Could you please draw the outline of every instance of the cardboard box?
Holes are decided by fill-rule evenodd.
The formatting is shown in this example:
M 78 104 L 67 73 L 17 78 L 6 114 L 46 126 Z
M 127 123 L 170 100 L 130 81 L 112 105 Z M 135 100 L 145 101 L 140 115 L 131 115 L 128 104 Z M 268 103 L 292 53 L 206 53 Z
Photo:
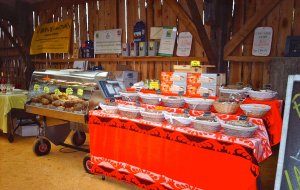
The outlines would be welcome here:
M 186 83 L 187 79 L 187 73 L 171 72 L 161 72 L 161 82 L 177 82 Z
M 217 93 L 219 86 L 214 85 L 210 86 L 209 85 L 207 86 L 199 84 L 188 84 L 186 90 L 187 88 L 186 93 L 188 95 L 201 95 L 201 97 L 204 93 L 208 93 L 210 97 L 211 96 L 216 96 L 217 94 Z
M 192 67 L 189 65 L 174 65 L 173 68 L 174 68 L 174 72 L 178 72 L 191 73 L 206 73 L 207 71 L 207 67 Z
M 114 75 L 117 81 L 127 81 L 125 80 L 137 81 L 138 77 L 138 72 L 134 71 L 116 71 L 115 70 Z
M 220 74 L 212 73 L 201 73 L 203 74 L 197 73 L 188 73 L 187 76 L 187 84 L 193 84 L 197 83 L 204 84 L 212 86 L 213 85 L 222 85 L 226 83 L 226 77 L 224 73 Z
M 174 84 L 174 82 L 162 82 L 161 85 L 160 89 L 162 93 L 173 93 L 177 94 L 181 91 L 184 91 L 182 92 L 186 93 L 186 84 L 184 83 L 180 83 Z
M 32 124 L 28 125 L 21 126 L 16 130 L 16 134 L 17 134 L 24 137 L 31 136 L 38 136 L 39 130 L 39 128 L 37 124 Z

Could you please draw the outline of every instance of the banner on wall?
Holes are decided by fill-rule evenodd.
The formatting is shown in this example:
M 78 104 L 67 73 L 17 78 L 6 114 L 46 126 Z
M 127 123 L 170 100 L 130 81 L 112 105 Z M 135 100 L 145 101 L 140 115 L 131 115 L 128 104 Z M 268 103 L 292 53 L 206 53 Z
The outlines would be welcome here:
M 72 20 L 66 20 L 64 21 L 56 22 L 39 25 L 35 30 L 32 39 L 30 49 L 30 53 L 31 55 L 43 53 L 68 53 L 70 48 L 71 31 L 72 27 Z

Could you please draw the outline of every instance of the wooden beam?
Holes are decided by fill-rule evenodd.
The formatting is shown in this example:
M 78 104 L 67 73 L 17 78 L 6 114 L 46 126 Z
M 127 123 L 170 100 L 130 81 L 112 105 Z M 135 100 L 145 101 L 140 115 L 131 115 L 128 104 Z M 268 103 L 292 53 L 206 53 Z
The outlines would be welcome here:
M 254 56 L 227 56 L 223 59 L 227 61 L 240 62 L 269 62 L 273 59 L 277 57 L 270 57 Z
M 276 7 L 281 0 L 269 0 L 268 3 L 267 3 L 256 12 L 254 16 L 250 19 L 245 24 L 232 38 L 225 46 L 224 51 L 224 56 L 228 56 L 231 52 L 233 52 L 238 45 L 248 36 L 250 32 L 252 32 L 257 25 L 270 13 L 272 9 Z
M 217 64 L 217 60 L 215 54 L 215 53 L 213 50 L 209 39 L 203 24 L 201 15 L 200 14 L 199 10 L 195 1 L 196 0 L 188 0 L 187 2 L 192 18 L 193 23 L 195 24 L 198 32 L 198 35 L 203 45 L 204 50 L 207 56 L 209 63 L 215 65 Z M 175 2 L 177 1 L 172 1 Z
M 192 21 L 189 15 L 184 9 L 181 5 L 180 5 L 174 0 L 164 0 L 164 3 L 166 3 L 178 17 L 181 23 L 182 21 L 183 25 L 185 25 L 186 28 L 189 28 L 189 30 L 192 35 L 198 43 L 202 44 L 200 39 L 198 33 L 197 29 L 195 25 Z

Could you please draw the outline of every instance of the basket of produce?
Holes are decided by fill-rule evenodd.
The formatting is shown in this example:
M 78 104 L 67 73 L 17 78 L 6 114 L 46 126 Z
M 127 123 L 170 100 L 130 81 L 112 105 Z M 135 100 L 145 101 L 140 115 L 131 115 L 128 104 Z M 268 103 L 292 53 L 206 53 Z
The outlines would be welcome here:
M 131 102 L 135 102 L 139 100 L 139 96 L 137 92 L 131 91 L 133 92 L 129 91 L 121 91 L 123 92 L 119 92 L 122 98 L 122 100 Z
M 221 102 L 223 101 L 216 101 L 212 103 L 214 104 L 213 105 L 216 111 L 216 112 L 224 114 L 232 114 L 236 113 L 240 105 L 240 103 L 236 101 L 228 102 L 230 101 Z
M 253 124 L 253 123 L 243 120 L 229 120 L 231 121 L 221 122 L 221 126 L 222 126 L 226 135 L 238 137 L 248 138 L 252 137 L 256 130 L 257 130 L 258 126 Z
M 184 99 L 180 97 L 172 96 L 165 96 L 167 97 L 162 97 L 162 101 L 164 104 L 164 106 L 169 107 L 177 108 L 184 107 L 185 103 Z
M 118 105 L 118 108 L 121 116 L 133 119 L 139 118 L 140 116 L 140 112 L 141 108 L 135 106 L 125 105 Z
M 161 96 L 154 94 L 150 94 L 138 93 L 139 97 L 141 98 L 143 103 L 153 105 L 159 105 L 161 102 Z
M 195 116 L 192 120 L 193 126 L 196 130 L 198 130 L 206 132 L 216 132 L 220 131 L 221 127 L 221 125 L 217 118 L 213 115 L 207 116 L 202 116 L 204 115 L 196 117 Z
M 183 127 L 187 127 L 191 125 L 191 120 L 189 116 L 190 115 L 185 114 L 181 114 L 173 113 L 163 112 L 164 114 L 164 116 L 167 121 L 169 125 Z
M 262 90 L 258 91 L 250 90 L 248 93 L 251 99 L 258 100 L 270 100 L 274 98 L 277 94 L 277 92 L 270 90 Z
M 103 103 L 101 103 L 99 104 L 100 108 L 104 111 L 103 112 L 110 114 L 118 114 L 118 110 L 119 112 L 117 105 L 118 104 L 112 103 L 105 103 L 107 104 Z
M 211 107 L 214 101 L 215 100 L 210 99 L 196 98 L 186 98 L 184 99 L 185 101 L 188 105 L 190 109 L 199 110 L 207 111 L 210 110 Z
M 148 121 L 155 122 L 161 122 L 165 120 L 165 118 L 162 111 L 158 110 L 142 110 L 140 111 L 142 118 L 143 116 L 143 119 Z
M 253 117 L 262 117 L 272 108 L 268 105 L 262 104 L 244 104 L 240 105 L 241 108 L 244 112 L 246 116 Z

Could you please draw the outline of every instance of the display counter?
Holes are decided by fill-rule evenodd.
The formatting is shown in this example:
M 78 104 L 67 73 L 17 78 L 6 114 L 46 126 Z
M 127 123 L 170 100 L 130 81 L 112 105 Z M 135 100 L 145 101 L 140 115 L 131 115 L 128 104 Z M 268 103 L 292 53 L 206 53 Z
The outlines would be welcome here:
M 266 159 L 272 154 L 267 132 L 262 119 L 250 118 L 251 122 L 258 125 L 258 129 L 252 138 L 240 138 L 228 136 L 221 132 L 213 133 L 198 131 L 192 128 L 170 126 L 166 122 L 158 123 L 149 122 L 142 119 L 130 119 L 117 115 L 107 114 L 99 110 L 89 111 L 90 150 L 91 162 L 91 172 L 97 174 L 113 177 L 119 180 L 127 181 L 145 189 L 241 189 L 257 189 L 257 182 L 259 179 L 259 167 L 258 163 Z M 237 119 L 237 116 L 221 114 L 217 114 L 222 120 Z

